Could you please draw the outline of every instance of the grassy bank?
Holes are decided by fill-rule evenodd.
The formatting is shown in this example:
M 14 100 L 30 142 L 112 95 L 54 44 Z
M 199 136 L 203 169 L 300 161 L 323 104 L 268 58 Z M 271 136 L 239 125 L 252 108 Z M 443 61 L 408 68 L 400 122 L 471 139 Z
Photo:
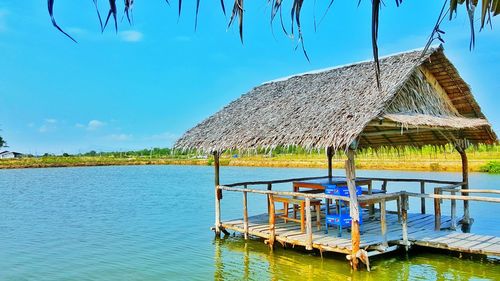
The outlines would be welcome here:
M 25 168 L 60 167 L 95 166 L 128 165 L 212 165 L 213 158 L 200 158 L 192 155 L 170 156 L 153 155 L 143 156 L 138 155 L 122 157 L 113 155 L 96 155 L 94 156 L 57 156 L 29 157 L 17 159 L 6 159 L 0 160 L 0 169 Z M 422 154 L 401 154 L 397 155 L 387 154 L 361 154 L 357 157 L 356 168 L 365 169 L 405 170 L 426 171 L 461 171 L 460 157 L 451 153 L 438 153 L 431 156 Z M 221 165 L 228 166 L 275 167 L 326 168 L 326 156 L 321 153 L 265 155 L 236 155 L 227 153 L 221 159 Z M 471 171 L 478 172 L 500 173 L 500 153 L 469 153 L 469 166 Z M 340 156 L 336 156 L 333 161 L 334 168 L 343 168 L 344 158 Z

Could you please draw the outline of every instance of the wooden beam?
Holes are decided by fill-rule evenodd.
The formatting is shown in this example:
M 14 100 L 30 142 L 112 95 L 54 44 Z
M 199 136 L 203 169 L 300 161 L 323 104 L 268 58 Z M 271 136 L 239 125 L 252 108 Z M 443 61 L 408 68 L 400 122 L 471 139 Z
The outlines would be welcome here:
M 220 236 L 221 228 L 220 229 L 221 222 L 220 205 L 220 201 L 222 198 L 222 190 L 218 188 L 218 187 L 220 183 L 220 179 L 219 175 L 220 165 L 219 159 L 220 153 L 216 152 L 213 153 L 214 159 L 214 164 L 215 196 L 215 234 L 216 236 Z
M 356 192 L 355 177 L 355 164 L 354 160 L 355 156 L 355 152 L 353 148 L 350 147 L 347 152 L 347 159 L 345 163 L 347 185 L 349 190 L 350 199 L 349 203 L 350 209 L 350 216 L 352 220 L 351 231 L 351 241 L 352 245 L 351 258 L 351 264 L 354 270 L 357 270 L 358 266 L 358 261 L 356 256 L 359 250 L 360 242 L 359 219 L 359 207 Z
M 385 130 L 374 132 L 369 132 L 363 133 L 360 135 L 365 137 L 374 136 L 395 135 L 399 135 L 403 136 L 406 134 L 416 133 L 434 131 L 438 130 L 438 128 L 418 128 L 406 129 L 402 128 L 404 129 L 395 129 Z M 439 128 L 440 131 L 443 128 Z

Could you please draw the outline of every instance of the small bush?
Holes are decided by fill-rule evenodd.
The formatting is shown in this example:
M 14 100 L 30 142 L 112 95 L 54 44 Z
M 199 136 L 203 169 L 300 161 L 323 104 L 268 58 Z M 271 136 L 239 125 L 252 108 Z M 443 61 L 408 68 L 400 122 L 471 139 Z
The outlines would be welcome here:
M 481 167 L 480 170 L 481 172 L 494 173 L 500 173 L 500 162 L 498 161 L 491 161 Z
M 440 171 L 440 167 L 439 163 L 431 163 L 430 166 L 430 170 L 433 171 Z

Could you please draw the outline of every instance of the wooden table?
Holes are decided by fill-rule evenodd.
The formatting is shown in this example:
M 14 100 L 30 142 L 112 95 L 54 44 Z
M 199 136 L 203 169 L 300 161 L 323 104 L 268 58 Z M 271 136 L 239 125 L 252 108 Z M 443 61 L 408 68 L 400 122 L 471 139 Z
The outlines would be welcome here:
M 305 231 L 305 200 L 303 199 L 295 198 L 291 196 L 274 196 L 273 199 L 274 202 L 279 202 L 283 203 L 284 209 L 284 215 L 276 215 L 276 217 L 284 219 L 284 222 L 290 221 L 299 222 L 301 226 L 301 232 L 304 233 Z M 314 200 L 310 200 L 310 205 L 315 207 L 317 227 L 319 231 L 321 228 L 321 200 L 317 199 L 312 199 Z M 292 218 L 288 216 L 288 206 L 289 204 L 293 205 L 294 209 L 294 217 Z M 295 212 L 296 206 L 300 206 L 300 219 L 297 219 Z

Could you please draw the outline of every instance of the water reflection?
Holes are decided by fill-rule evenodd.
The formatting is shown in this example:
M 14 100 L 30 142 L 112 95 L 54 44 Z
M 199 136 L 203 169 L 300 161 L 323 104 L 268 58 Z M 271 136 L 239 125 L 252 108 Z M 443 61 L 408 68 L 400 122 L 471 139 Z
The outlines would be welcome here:
M 227 237 L 214 240 L 215 260 L 214 280 L 356 280 L 478 280 L 500 280 L 500 269 L 498 262 L 487 260 L 470 260 L 453 257 L 442 253 L 436 254 L 417 252 L 412 252 L 408 255 L 400 254 L 379 257 L 373 260 L 372 272 L 361 271 L 355 272 L 351 271 L 347 262 L 341 255 L 327 255 L 322 259 L 319 254 L 306 252 L 295 249 L 283 249 L 279 247 L 272 251 L 260 240 L 250 240 L 246 241 L 240 237 Z

